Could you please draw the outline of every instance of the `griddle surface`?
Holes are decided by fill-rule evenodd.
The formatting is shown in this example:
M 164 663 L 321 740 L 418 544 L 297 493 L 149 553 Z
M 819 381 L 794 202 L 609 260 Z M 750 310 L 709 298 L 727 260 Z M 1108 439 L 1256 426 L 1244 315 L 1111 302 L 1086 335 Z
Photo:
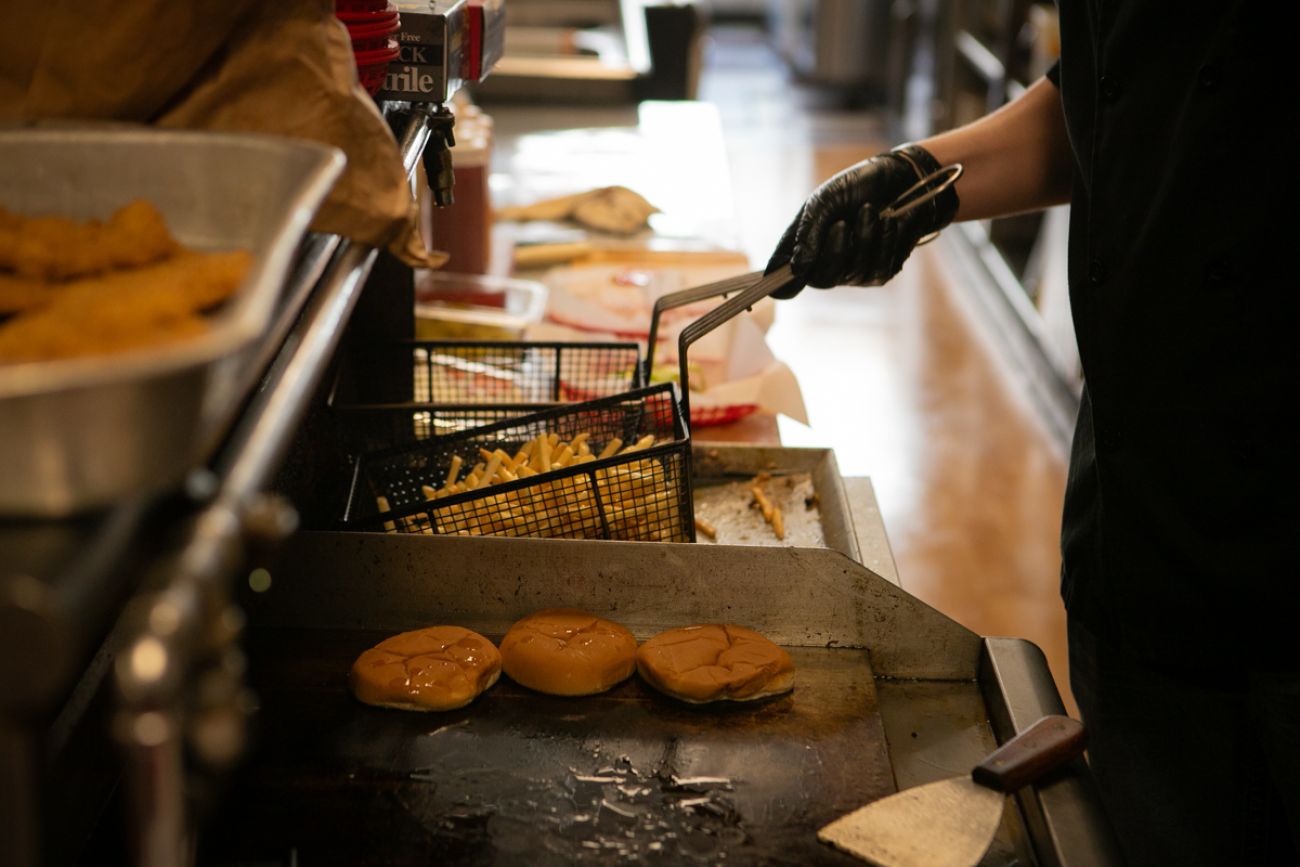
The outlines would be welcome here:
M 515 685 L 506 677 L 466 709 L 426 714 L 367 707 L 355 701 L 346 689 L 346 673 L 354 657 L 388 633 L 280 628 L 252 634 L 247 644 L 262 708 L 255 721 L 259 742 L 201 843 L 203 864 L 227 864 L 296 855 L 298 864 L 612 864 L 619 863 L 856 864 L 815 839 L 815 829 L 850 810 L 895 791 L 866 654 L 861 650 L 790 648 L 798 677 L 795 693 L 753 704 L 694 707 L 657 694 L 635 677 L 602 696 L 568 699 L 544 696 Z

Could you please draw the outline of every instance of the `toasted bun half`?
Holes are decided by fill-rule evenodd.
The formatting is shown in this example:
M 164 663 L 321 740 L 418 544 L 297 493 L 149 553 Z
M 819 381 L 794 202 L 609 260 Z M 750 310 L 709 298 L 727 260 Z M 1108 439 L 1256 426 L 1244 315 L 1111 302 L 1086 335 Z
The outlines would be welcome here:
M 785 650 L 755 631 L 731 624 L 707 624 L 677 628 L 663 632 L 646 641 L 637 651 L 637 669 L 642 678 L 654 688 L 672 697 L 691 703 L 756 700 L 793 690 L 795 672 L 793 662 Z
M 353 664 L 349 677 L 350 688 L 357 699 L 371 705 L 417 711 L 443 711 L 464 707 L 498 680 L 501 670 L 501 657 L 496 647 L 482 635 L 457 626 L 435 626 L 394 635 L 362 653 Z
M 533 690 L 558 696 L 581 696 L 603 692 L 629 677 L 635 669 L 636 641 L 632 633 L 619 624 L 578 609 L 560 608 L 539 611 L 516 622 L 502 639 L 500 647 L 504 670 L 513 680 Z

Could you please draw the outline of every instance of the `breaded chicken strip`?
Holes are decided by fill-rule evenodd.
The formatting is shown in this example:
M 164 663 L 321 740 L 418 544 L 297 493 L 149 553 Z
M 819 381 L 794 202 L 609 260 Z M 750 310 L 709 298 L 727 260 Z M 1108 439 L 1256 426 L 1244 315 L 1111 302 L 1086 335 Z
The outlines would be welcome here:
M 31 310 L 52 302 L 60 289 L 65 285 L 32 278 L 20 277 L 0 272 L 0 316 Z
M 137 269 L 118 271 L 99 277 L 83 279 L 67 284 L 56 300 L 57 308 L 98 313 L 101 306 L 132 309 L 143 318 L 198 312 L 211 308 L 230 297 L 242 282 L 251 264 L 251 254 L 242 250 L 212 253 L 185 250 L 162 262 Z
M 82 222 L 59 217 L 19 217 L 6 213 L 0 216 L 0 270 L 12 271 L 19 276 L 53 280 L 63 280 L 102 273 L 115 268 L 135 267 L 158 261 L 174 253 L 180 247 L 168 230 L 162 215 L 148 201 L 136 200 L 119 209 L 104 223 L 97 221 Z
M 67 322 L 47 315 L 48 310 L 22 319 L 20 327 L 0 330 L 0 364 L 106 355 L 142 348 L 163 346 L 201 335 L 209 328 L 209 321 L 200 315 L 190 315 L 159 322 L 145 322 L 125 316 L 110 315 L 97 319 L 90 330 L 71 329 Z
M 0 207 L 0 233 L 10 232 L 16 229 L 21 223 L 23 218 Z
M 207 326 L 200 313 L 229 298 L 240 286 L 252 261 L 248 252 L 204 253 L 186 251 L 158 264 L 67 283 L 58 290 L 53 301 L 42 308 L 19 316 L 0 327 L 0 361 L 9 363 L 95 355 L 140 347 L 161 345 L 201 333 Z

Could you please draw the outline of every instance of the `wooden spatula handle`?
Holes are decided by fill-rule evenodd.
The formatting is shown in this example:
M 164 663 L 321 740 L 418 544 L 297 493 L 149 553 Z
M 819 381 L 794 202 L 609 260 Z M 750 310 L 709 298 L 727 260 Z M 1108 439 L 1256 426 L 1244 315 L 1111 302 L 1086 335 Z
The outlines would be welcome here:
M 1052 715 L 1044 717 L 985 758 L 972 772 L 973 780 L 983 786 L 1007 793 L 1011 793 L 1083 754 L 1088 737 L 1082 723 L 1069 717 Z

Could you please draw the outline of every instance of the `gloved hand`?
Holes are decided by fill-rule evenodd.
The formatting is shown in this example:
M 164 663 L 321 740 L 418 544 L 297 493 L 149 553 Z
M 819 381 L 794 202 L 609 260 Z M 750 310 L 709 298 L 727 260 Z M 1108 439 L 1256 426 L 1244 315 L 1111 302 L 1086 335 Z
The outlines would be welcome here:
M 788 262 L 798 282 L 772 294 L 776 298 L 791 298 L 806 284 L 823 289 L 845 284 L 881 285 L 896 275 L 919 240 L 951 223 L 960 203 L 952 185 L 930 201 L 895 217 L 881 217 L 880 212 L 925 176 L 942 167 L 928 151 L 916 145 L 907 145 L 868 159 L 833 176 L 812 192 L 784 233 L 764 272 L 769 273 Z

